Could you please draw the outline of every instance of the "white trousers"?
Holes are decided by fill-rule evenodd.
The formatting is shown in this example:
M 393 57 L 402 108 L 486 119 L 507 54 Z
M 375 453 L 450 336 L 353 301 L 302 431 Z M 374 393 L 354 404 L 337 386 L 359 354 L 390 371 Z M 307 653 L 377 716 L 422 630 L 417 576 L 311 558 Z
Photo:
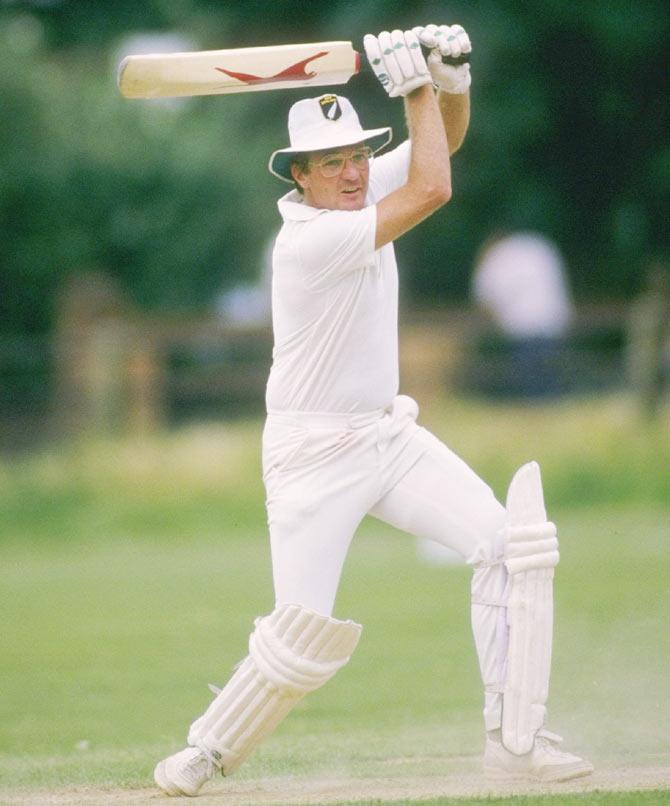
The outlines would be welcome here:
M 504 671 L 504 611 L 501 607 L 507 574 L 501 561 L 502 547 L 500 532 L 505 522 L 505 509 L 475 472 L 436 437 L 415 423 L 419 408 L 411 398 L 398 395 L 388 409 L 355 415 L 269 413 L 263 435 L 263 466 L 276 604 L 297 604 L 328 617 L 332 612 L 343 565 L 354 533 L 367 513 L 415 536 L 431 539 L 457 551 L 475 570 L 472 583 L 472 626 L 486 694 L 484 711 L 486 727 L 491 730 L 500 726 L 502 675 Z

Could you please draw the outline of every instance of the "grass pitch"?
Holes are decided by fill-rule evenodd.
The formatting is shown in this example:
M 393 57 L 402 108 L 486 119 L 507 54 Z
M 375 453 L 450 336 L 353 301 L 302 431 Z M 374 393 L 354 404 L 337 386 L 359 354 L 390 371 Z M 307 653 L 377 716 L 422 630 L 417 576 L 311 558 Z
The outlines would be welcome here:
M 597 792 L 592 784 L 537 792 L 487 791 L 479 776 L 481 690 L 469 623 L 469 570 L 459 565 L 427 565 L 418 560 L 414 540 L 369 519 L 354 542 L 343 577 L 335 615 L 364 624 L 362 641 L 351 661 L 327 686 L 309 696 L 232 780 L 216 782 L 202 802 L 225 799 L 226 803 L 448 803 L 451 797 L 492 804 L 510 796 L 518 803 L 662 803 L 670 801 L 670 759 L 665 724 L 668 711 L 670 534 L 670 433 L 663 423 L 642 429 L 629 417 L 625 401 L 608 400 L 522 410 L 454 404 L 426 412 L 424 422 L 463 455 L 502 495 L 514 468 L 531 457 L 542 462 L 549 515 L 558 522 L 562 554 L 556 582 L 556 632 L 549 727 L 565 735 L 569 748 L 591 757 L 598 766 Z M 156 759 L 183 746 L 187 725 L 209 702 L 208 682 L 223 683 L 243 655 L 254 616 L 272 609 L 271 577 L 259 473 L 260 422 L 196 427 L 142 441 L 87 442 L 0 465 L 0 593 L 2 600 L 2 718 L 0 722 L 0 803 L 139 803 L 152 801 L 151 772 Z

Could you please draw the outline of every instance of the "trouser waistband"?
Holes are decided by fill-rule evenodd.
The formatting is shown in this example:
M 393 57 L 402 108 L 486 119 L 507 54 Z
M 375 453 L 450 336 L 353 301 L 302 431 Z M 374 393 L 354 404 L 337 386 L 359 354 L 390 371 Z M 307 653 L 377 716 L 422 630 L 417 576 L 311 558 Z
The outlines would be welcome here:
M 390 407 L 372 410 L 367 412 L 353 413 L 307 412 L 279 411 L 267 410 L 268 421 L 272 422 L 298 426 L 317 428 L 335 428 L 339 427 L 352 428 L 361 428 L 372 424 L 378 421 L 390 411 Z
M 268 422 L 289 424 L 297 427 L 330 428 L 361 428 L 378 422 L 388 414 L 393 421 L 401 422 L 408 418 L 416 420 L 418 413 L 418 406 L 412 398 L 405 395 L 396 395 L 388 406 L 366 412 L 354 413 L 308 412 L 298 411 L 282 411 L 268 410 Z

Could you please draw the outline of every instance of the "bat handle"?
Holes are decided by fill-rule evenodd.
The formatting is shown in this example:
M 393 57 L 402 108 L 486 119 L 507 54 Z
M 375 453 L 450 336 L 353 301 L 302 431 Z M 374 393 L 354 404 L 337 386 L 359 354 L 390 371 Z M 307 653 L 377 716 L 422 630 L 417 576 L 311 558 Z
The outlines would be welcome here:
M 458 57 L 444 56 L 442 58 L 442 62 L 447 65 L 456 66 L 470 62 L 471 53 L 465 53 Z M 421 45 L 422 53 L 426 59 L 432 50 L 423 45 Z

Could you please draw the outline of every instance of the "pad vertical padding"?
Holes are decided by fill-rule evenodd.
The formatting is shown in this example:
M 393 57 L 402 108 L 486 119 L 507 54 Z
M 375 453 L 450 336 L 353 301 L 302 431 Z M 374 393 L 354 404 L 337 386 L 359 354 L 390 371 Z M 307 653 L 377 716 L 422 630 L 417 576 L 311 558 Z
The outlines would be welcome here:
M 318 688 L 326 682 L 348 661 L 358 642 L 362 627 L 351 621 L 341 621 L 314 613 L 296 605 L 283 605 L 267 616 L 256 620 L 255 629 L 250 638 L 250 653 L 237 669 L 227 684 L 210 705 L 204 715 L 194 722 L 189 733 L 189 744 L 203 746 L 208 749 L 227 774 L 233 772 L 262 740 L 274 730 L 294 706 L 305 694 Z
M 508 489 L 506 505 L 508 524 L 516 526 L 539 524 L 546 522 L 547 516 L 544 500 L 539 464 L 535 462 L 529 462 L 521 467 L 513 477 Z
M 533 461 L 519 469 L 513 478 L 508 491 L 505 561 L 509 574 L 509 594 L 507 602 L 508 643 L 505 681 L 503 694 L 502 737 L 504 746 L 516 755 L 530 752 L 537 732 L 544 724 L 550 671 L 553 625 L 553 568 L 558 561 L 558 545 L 553 524 L 547 522 L 539 466 Z

